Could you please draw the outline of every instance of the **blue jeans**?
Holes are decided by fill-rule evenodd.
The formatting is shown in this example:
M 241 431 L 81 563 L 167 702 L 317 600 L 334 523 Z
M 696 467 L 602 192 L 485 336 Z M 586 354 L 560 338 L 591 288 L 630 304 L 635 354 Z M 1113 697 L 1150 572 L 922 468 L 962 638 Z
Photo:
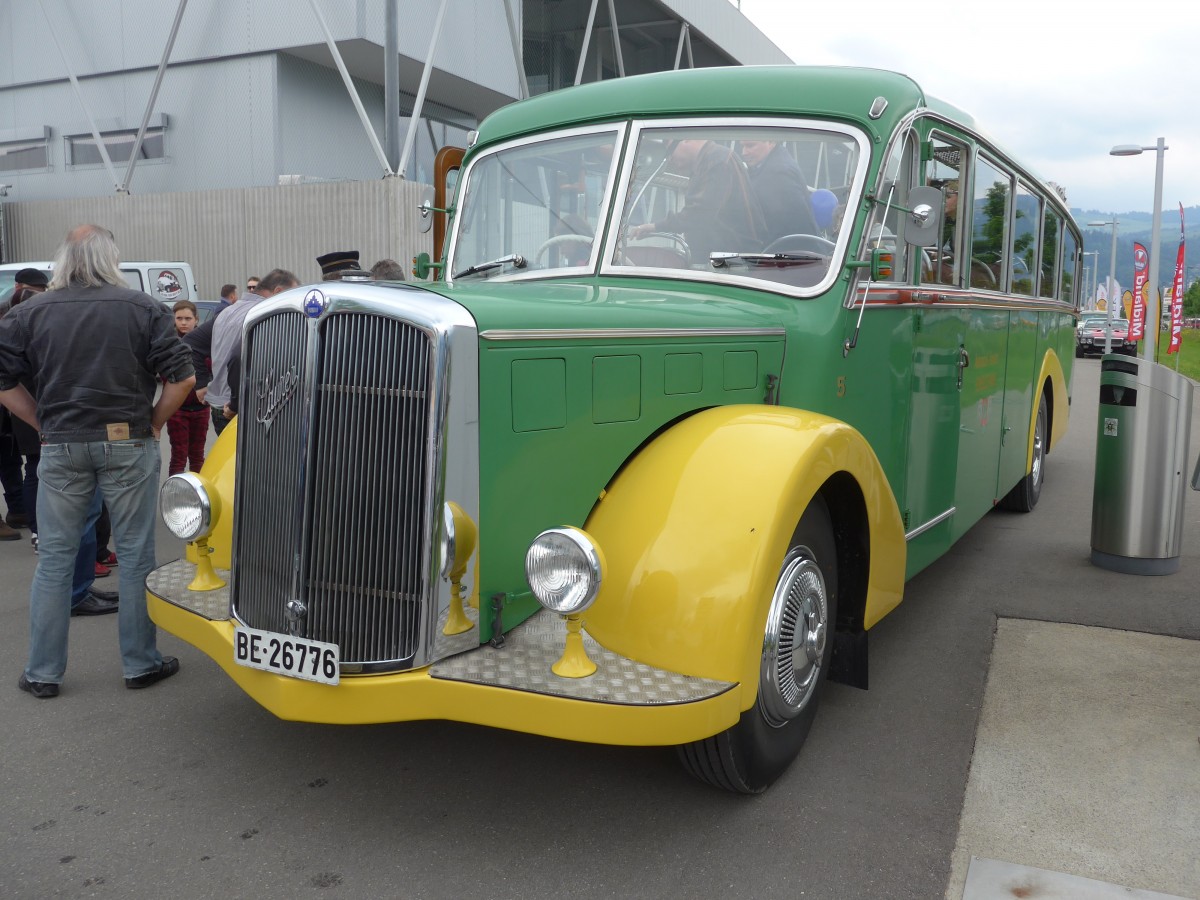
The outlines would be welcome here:
M 85 514 L 84 528 L 75 561 L 71 595 L 71 607 L 75 607 L 85 599 L 95 580 L 95 566 L 97 550 L 96 524 L 101 514 L 103 502 L 103 495 L 97 488 Z
M 43 445 L 39 469 L 38 513 L 39 527 L 39 556 L 31 591 L 31 624 L 30 658 L 25 673 L 29 681 L 61 683 L 67 664 L 67 644 L 73 579 L 83 534 L 99 488 L 109 509 L 115 535 L 117 553 L 120 559 L 118 629 L 124 676 L 130 678 L 159 669 L 162 659 L 156 645 L 156 629 L 148 614 L 144 590 L 145 580 L 155 563 L 155 518 L 160 460 L 158 442 L 149 438 L 124 441 L 52 444 Z

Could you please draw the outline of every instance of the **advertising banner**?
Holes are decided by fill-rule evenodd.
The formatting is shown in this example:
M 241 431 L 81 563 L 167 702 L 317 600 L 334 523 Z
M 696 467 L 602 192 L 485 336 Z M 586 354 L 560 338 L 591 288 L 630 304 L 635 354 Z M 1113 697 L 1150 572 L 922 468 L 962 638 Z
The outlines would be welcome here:
M 1146 313 L 1145 291 L 1148 274 L 1148 266 L 1149 258 L 1146 248 L 1141 243 L 1134 243 L 1134 275 L 1133 298 L 1129 331 L 1129 338 L 1135 342 L 1143 339 Z
M 1180 203 L 1181 235 L 1177 256 L 1176 267 L 1171 290 L 1171 297 L 1170 342 L 1167 350 L 1168 354 L 1177 353 L 1181 347 L 1184 290 L 1185 268 L 1185 249 L 1184 210 Z

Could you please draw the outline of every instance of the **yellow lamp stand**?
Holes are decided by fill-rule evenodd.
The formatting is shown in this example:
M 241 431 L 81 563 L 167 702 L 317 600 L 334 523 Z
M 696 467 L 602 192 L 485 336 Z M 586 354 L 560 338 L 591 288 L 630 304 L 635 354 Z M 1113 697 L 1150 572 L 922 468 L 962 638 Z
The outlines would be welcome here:
M 215 590 L 225 586 L 226 582 L 217 575 L 214 568 L 210 557 L 213 551 L 207 544 L 207 537 L 202 537 L 193 542 L 198 560 L 194 579 L 188 586 L 188 590 L 201 592 Z
M 563 655 L 551 668 L 555 675 L 567 678 L 582 678 L 592 675 L 597 669 L 596 664 L 588 657 L 581 634 L 582 624 L 581 614 L 572 614 L 564 617 L 566 621 L 566 640 Z

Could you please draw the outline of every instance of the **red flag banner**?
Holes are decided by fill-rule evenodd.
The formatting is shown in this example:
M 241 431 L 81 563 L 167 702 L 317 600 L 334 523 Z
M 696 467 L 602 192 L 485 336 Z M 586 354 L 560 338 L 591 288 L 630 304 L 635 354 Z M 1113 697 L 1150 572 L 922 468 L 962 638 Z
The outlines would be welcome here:
M 1182 321 L 1185 269 L 1185 249 L 1184 210 L 1180 203 L 1181 234 L 1172 289 L 1171 304 L 1170 340 L 1167 354 L 1177 353 L 1180 349 L 1182 336 Z
M 1146 313 L 1145 290 L 1148 274 L 1148 264 L 1149 258 L 1145 246 L 1139 243 L 1134 243 L 1134 275 L 1133 298 L 1129 330 L 1128 335 L 1130 340 L 1135 341 L 1143 340 Z

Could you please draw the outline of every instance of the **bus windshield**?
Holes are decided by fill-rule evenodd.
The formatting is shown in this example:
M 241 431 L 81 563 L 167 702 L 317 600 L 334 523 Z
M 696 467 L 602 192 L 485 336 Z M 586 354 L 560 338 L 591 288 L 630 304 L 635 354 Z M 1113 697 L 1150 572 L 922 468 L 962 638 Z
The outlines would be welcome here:
M 866 169 L 865 141 L 856 133 L 830 123 L 754 121 L 634 125 L 619 175 L 616 170 L 618 149 L 626 139 L 621 131 L 576 132 L 505 147 L 476 159 L 466 175 L 450 265 L 451 278 L 512 278 L 591 273 L 599 266 L 605 274 L 766 282 L 774 289 L 809 295 L 829 285 L 849 237 L 850 217 L 843 230 L 843 213 L 861 191 Z
M 608 206 L 619 133 L 614 130 L 549 138 L 510 147 L 480 158 L 468 171 L 461 196 L 458 231 L 453 249 L 450 270 L 453 278 L 486 278 L 526 271 L 553 272 L 588 270 L 594 265 L 597 234 Z

